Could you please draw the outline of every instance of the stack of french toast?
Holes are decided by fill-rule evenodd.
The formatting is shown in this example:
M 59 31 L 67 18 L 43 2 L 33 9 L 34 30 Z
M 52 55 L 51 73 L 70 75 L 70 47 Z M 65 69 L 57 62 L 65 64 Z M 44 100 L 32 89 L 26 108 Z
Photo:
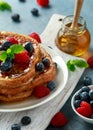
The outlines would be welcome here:
M 27 98 L 31 96 L 35 87 L 40 85 L 45 84 L 50 81 L 53 80 L 56 74 L 56 70 L 55 65 L 50 55 L 36 40 L 28 36 L 11 32 L 0 32 L 0 101 L 4 102 L 8 102 L 19 101 Z M 22 45 L 23 50 L 19 51 L 19 53 L 17 53 L 16 48 L 19 47 L 19 49 Z

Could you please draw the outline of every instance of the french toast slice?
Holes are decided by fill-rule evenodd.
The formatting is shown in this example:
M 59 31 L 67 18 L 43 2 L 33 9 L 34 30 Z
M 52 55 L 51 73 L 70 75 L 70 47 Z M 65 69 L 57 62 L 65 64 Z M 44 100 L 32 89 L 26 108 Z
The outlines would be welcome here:
M 3 77 L 1 74 L 0 79 L 0 101 L 8 102 L 19 101 L 24 99 L 32 95 L 32 93 L 35 87 L 40 85 L 45 84 L 50 81 L 53 80 L 56 74 L 56 70 L 55 65 L 51 57 L 40 44 L 38 44 L 36 40 L 28 36 L 22 35 L 23 34 L 19 34 L 12 32 L 0 32 L 0 43 L 8 37 L 12 37 L 16 38 L 19 42 L 20 44 L 24 45 L 25 42 L 31 42 L 34 46 L 34 50 L 33 57 L 29 63 L 28 71 L 23 72 L 12 77 L 12 75 L 10 72 L 8 76 Z M 41 62 L 43 58 L 48 58 L 50 62 L 50 66 L 47 68 L 41 73 L 36 71 L 35 67 L 36 63 Z M 14 71 L 13 74 L 14 76 Z

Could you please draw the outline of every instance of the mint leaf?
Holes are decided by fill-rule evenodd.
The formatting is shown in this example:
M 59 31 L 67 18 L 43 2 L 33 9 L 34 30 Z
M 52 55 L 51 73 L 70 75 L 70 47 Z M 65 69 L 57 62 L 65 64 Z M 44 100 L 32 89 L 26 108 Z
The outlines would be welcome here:
M 0 10 L 5 11 L 3 10 L 7 10 L 11 11 L 12 9 L 10 5 L 8 3 L 1 0 L 0 1 Z
M 76 66 L 81 68 L 85 67 L 86 68 L 89 66 L 87 62 L 83 60 L 73 60 L 74 65 L 76 65 Z
M 87 68 L 89 66 L 87 62 L 83 60 L 79 59 L 81 60 L 77 59 L 73 59 L 75 60 L 70 60 L 67 62 L 67 66 L 70 71 L 75 71 L 76 67 L 83 68 Z
M 74 65 L 70 63 L 70 59 L 67 63 L 67 66 L 70 71 L 75 71 L 75 66 Z
M 24 49 L 24 47 L 23 46 L 18 44 L 13 44 L 15 45 L 10 46 L 11 52 L 15 54 L 21 53 Z
M 14 58 L 14 54 L 12 50 L 9 48 L 6 50 L 7 56 L 8 58 L 9 56 L 12 60 Z
M 18 44 L 13 44 L 15 45 L 11 45 L 6 51 L 0 51 L 0 60 L 3 61 L 4 61 L 8 58 L 6 57 L 11 57 L 9 58 L 14 59 L 14 54 L 18 54 L 22 52 L 24 49 L 24 47 L 23 46 Z
M 7 57 L 7 55 L 6 51 L 2 51 L 0 55 L 0 59 L 1 61 L 5 61 Z

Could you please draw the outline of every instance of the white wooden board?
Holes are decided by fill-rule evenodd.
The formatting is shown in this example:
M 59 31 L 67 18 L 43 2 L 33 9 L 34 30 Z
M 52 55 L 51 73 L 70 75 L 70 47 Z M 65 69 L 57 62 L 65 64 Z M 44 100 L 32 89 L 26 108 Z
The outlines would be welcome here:
M 22 130 L 45 130 L 45 129 L 48 125 L 51 119 L 54 115 L 54 114 L 60 110 L 71 94 L 77 83 L 81 76 L 84 71 L 84 69 L 79 69 L 74 72 L 69 72 L 68 82 L 67 83 L 65 87 L 61 93 L 56 97 L 47 103 L 41 106 L 34 109 L 29 110 L 20 112 L 6 113 L 0 113 L 0 130 L 9 130 L 11 129 L 11 125 L 15 123 L 19 123 L 21 118 L 26 115 L 28 115 L 30 116 L 32 120 L 31 124 L 25 127 L 22 127 Z M 70 55 L 66 54 L 62 52 L 57 49 L 54 43 L 55 43 L 55 38 L 59 29 L 60 29 L 61 25 L 61 21 L 58 20 L 61 18 L 63 18 L 63 16 L 56 14 L 54 14 L 51 18 L 47 26 L 44 31 L 41 35 L 42 40 L 43 44 L 45 44 L 54 48 L 56 51 L 64 60 L 66 62 L 70 59 L 72 59 L 77 58 Z

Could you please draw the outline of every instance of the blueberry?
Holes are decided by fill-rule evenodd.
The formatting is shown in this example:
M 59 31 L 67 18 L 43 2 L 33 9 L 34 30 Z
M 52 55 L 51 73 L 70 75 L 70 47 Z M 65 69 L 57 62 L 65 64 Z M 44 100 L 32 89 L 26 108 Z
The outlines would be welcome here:
M 27 0 L 18 0 L 21 2 L 25 2 Z
M 35 66 L 36 71 L 40 72 L 44 71 L 45 67 L 43 63 L 42 62 L 38 62 Z
M 11 17 L 14 22 L 20 22 L 20 15 L 18 14 L 13 14 Z
M 90 103 L 93 108 L 93 100 L 91 100 Z
M 85 76 L 83 80 L 83 84 L 86 86 L 91 85 L 92 84 L 92 80 L 89 76 Z
M 74 107 L 77 108 L 80 106 L 81 100 L 75 100 L 74 103 Z
M 21 120 L 22 125 L 26 125 L 25 126 L 30 124 L 31 122 L 31 118 L 28 116 L 24 116 Z
M 45 67 L 49 67 L 50 65 L 50 60 L 47 58 L 43 58 L 42 61 L 45 66 Z
M 2 47 L 1 45 L 2 50 L 7 50 L 12 44 L 12 43 L 6 40 L 2 42 Z
M 5 71 L 6 72 L 10 71 L 12 67 L 12 63 L 8 61 L 9 62 L 4 61 L 6 62 L 1 62 L 0 69 L 1 71 Z
M 39 15 L 39 12 L 37 8 L 33 8 L 31 11 L 32 15 L 37 16 Z
M 30 42 L 26 42 L 24 46 L 24 47 L 28 52 L 33 53 L 34 49 L 33 44 Z
M 11 130 L 21 130 L 21 128 L 19 124 L 13 124 L 11 128 Z
M 55 89 L 56 85 L 54 81 L 51 81 L 47 83 L 47 86 L 49 89 L 51 91 Z
M 83 86 L 81 89 L 82 92 L 86 91 L 87 92 L 91 91 L 89 90 L 91 89 L 87 86 Z
M 77 93 L 75 96 L 75 100 L 80 100 L 80 93 Z
M 90 98 L 88 92 L 81 92 L 80 95 L 80 97 L 82 101 L 86 101 L 89 102 Z
M 89 93 L 90 98 L 93 100 L 93 90 L 90 90 Z

